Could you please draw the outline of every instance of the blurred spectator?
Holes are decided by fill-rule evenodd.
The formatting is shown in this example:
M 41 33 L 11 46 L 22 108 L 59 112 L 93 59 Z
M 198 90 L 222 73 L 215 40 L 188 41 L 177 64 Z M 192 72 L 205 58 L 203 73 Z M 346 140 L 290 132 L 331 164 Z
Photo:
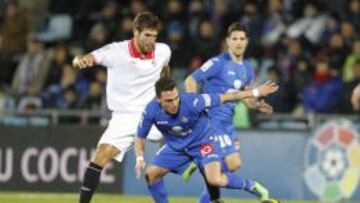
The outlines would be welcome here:
M 108 32 L 106 29 L 105 25 L 101 23 L 97 23 L 95 24 L 94 24 L 84 45 L 84 50 L 86 53 L 93 50 L 97 49 L 105 45 L 107 41 Z
M 91 109 L 93 110 L 100 109 L 103 103 L 102 101 L 103 99 L 103 93 L 102 95 L 103 90 L 102 85 L 100 82 L 94 81 L 95 82 L 91 82 L 89 88 L 89 93 L 87 97 L 81 102 L 80 107 L 86 109 Z
M 211 57 L 215 55 L 219 52 L 219 44 L 220 40 L 219 40 L 218 36 L 215 35 L 215 31 L 213 25 L 208 20 L 204 20 L 200 25 L 199 35 L 194 39 L 194 55 L 192 68 L 196 68 L 200 66 L 197 66 L 203 63 Z
M 62 69 L 66 64 L 70 64 L 71 60 L 71 57 L 68 48 L 65 44 L 61 43 L 57 45 L 56 45 L 53 51 L 53 53 L 52 57 L 50 61 L 50 66 L 49 71 L 46 78 L 45 88 L 53 84 L 59 83 L 60 80 L 62 75 Z
M 318 7 L 313 1 L 308 1 L 305 5 L 303 12 L 304 12 L 303 17 L 297 20 L 292 24 L 289 27 L 287 31 L 287 36 L 291 38 L 296 38 L 303 37 L 307 40 L 311 42 L 313 44 L 318 44 L 320 40 L 321 36 L 322 33 L 325 27 L 325 23 L 328 17 L 324 14 L 319 12 Z
M 275 112 L 284 113 L 291 113 L 294 108 L 296 104 L 295 92 L 291 83 L 284 81 L 279 70 L 274 67 L 272 67 L 267 70 L 267 80 L 270 80 L 277 83 L 279 87 L 278 91 L 266 97 L 265 100 L 268 104 L 272 106 Z
M 172 21 L 167 27 L 167 38 L 166 42 L 169 46 L 172 52 L 172 54 L 170 62 L 170 67 L 177 68 L 184 68 L 188 67 L 190 59 L 191 54 L 192 56 L 192 52 L 189 46 L 190 46 L 188 42 L 185 38 L 185 32 L 184 28 L 181 23 L 177 21 Z
M 355 31 L 353 25 L 349 22 L 342 22 L 341 27 L 341 35 L 344 41 L 345 48 L 348 50 L 350 50 L 355 39 Z
M 348 54 L 344 65 L 342 69 L 342 73 L 343 73 L 342 77 L 345 82 L 348 82 L 354 79 L 353 71 L 353 67 L 355 63 L 355 61 L 360 60 L 360 38 L 356 40 L 355 40 L 352 46 L 352 52 L 349 54 Z
M 329 69 L 329 65 L 327 61 L 319 61 L 316 65 L 315 75 L 314 76 L 314 80 L 306 87 L 303 100 L 303 105 L 305 109 L 305 112 L 324 113 L 334 113 L 339 111 L 342 96 L 343 84 L 340 77 L 339 77 L 336 69 Z
M 205 17 L 204 8 L 203 2 L 200 0 L 195 0 L 191 1 L 188 8 L 188 13 L 187 11 L 188 17 L 187 22 L 189 32 L 191 39 L 196 38 L 200 25 L 202 21 Z
M 228 0 L 214 0 L 213 7 L 211 12 L 211 16 L 210 21 L 213 25 L 215 28 L 215 30 L 216 34 L 220 35 L 220 38 L 222 38 L 226 36 L 226 29 L 222 29 L 225 27 L 228 27 L 233 20 L 230 15 L 231 14 L 230 10 L 228 6 L 229 6 Z
M 32 1 L 26 0 L 19 0 L 19 3 L 20 7 L 24 9 L 28 19 L 28 24 L 30 32 L 35 32 L 37 31 L 43 26 L 48 15 L 49 10 L 48 12 L 49 4 L 50 0 L 30 0 Z
M 348 51 L 345 46 L 344 41 L 344 40 L 340 34 L 333 34 L 331 37 L 329 42 L 327 46 L 323 48 L 317 56 L 317 57 L 324 58 L 328 58 L 329 60 L 329 64 L 333 67 L 337 69 L 341 74 L 341 69 L 343 65 L 347 55 Z
M 359 32 L 360 30 L 360 1 L 358 0 L 349 0 L 348 3 L 348 8 L 346 12 L 345 13 L 345 17 L 347 21 L 352 23 L 354 25 L 356 32 Z
M 275 79 L 285 86 L 280 89 L 278 98 L 270 98 L 275 105 L 290 102 L 275 108 L 282 112 L 291 112 L 295 102 L 310 104 L 312 112 L 336 112 L 325 109 L 324 99 L 310 100 L 315 95 L 326 98 L 332 90 L 339 86 L 337 71 L 345 82 L 343 102 L 343 112 L 352 112 L 349 105 L 351 90 L 358 80 L 356 65 L 360 59 L 360 41 L 357 36 L 360 31 L 360 0 L 336 0 L 332 1 L 324 0 L 309 1 L 309 0 L 195 0 L 188 1 L 176 0 L 112 0 L 99 1 L 91 0 L 60 1 L 56 0 L 0 0 L 0 44 L 0 92 L 8 94 L 13 79 L 14 89 L 18 102 L 25 103 L 36 100 L 39 93 L 43 97 L 42 108 L 67 108 L 71 106 L 84 107 L 82 103 L 69 105 L 64 94 L 69 91 L 68 99 L 73 94 L 80 101 L 85 101 L 89 96 L 94 83 L 100 83 L 103 90 L 106 82 L 106 69 L 98 67 L 82 71 L 77 76 L 70 66 L 69 55 L 93 50 L 102 46 L 111 39 L 116 41 L 130 38 L 132 34 L 132 19 L 135 14 L 150 9 L 159 15 L 164 23 L 159 39 L 166 42 L 172 50 L 172 59 L 169 64 L 173 67 L 172 75 L 181 83 L 184 76 L 221 50 L 226 50 L 226 43 L 221 40 L 228 22 L 239 21 L 249 29 L 250 42 L 252 46 L 248 48 L 246 55 L 251 58 L 256 67 L 257 78 L 261 81 L 269 77 Z M 41 48 L 42 52 L 52 54 L 49 69 L 42 67 L 38 54 L 26 54 L 26 38 L 30 30 L 38 32 L 38 41 L 45 42 L 47 47 Z M 330 70 L 313 73 L 318 60 L 325 57 Z M 66 44 L 56 43 L 65 40 Z M 6 98 L 2 103 L 9 103 Z M 38 105 L 29 105 L 31 108 Z M 37 90 L 43 88 L 44 92 Z
M 261 40 L 257 40 L 261 38 L 261 31 L 263 22 L 263 18 L 259 13 L 259 8 L 256 3 L 255 1 L 246 1 L 243 7 L 243 15 L 239 16 L 239 20 L 243 25 L 247 27 L 249 35 L 249 43 L 252 45 L 247 47 L 246 55 L 248 55 L 252 57 L 260 57 L 261 53 Z
M 334 13 L 330 15 L 326 21 L 325 27 L 323 32 L 321 35 L 320 44 L 322 45 L 326 45 L 330 39 L 331 36 L 339 32 L 340 32 L 340 16 Z
M 353 74 L 354 79 L 350 81 L 345 83 L 344 86 L 344 93 L 341 108 L 342 106 L 342 113 L 353 113 L 353 107 L 352 109 L 351 99 L 352 93 L 355 88 L 359 83 L 360 85 L 360 59 L 356 60 L 353 66 L 352 72 Z
M 182 1 L 178 0 L 168 0 L 167 2 L 165 11 L 163 15 L 163 20 L 164 24 L 167 24 L 174 20 L 179 21 L 182 23 L 185 23 L 186 21 L 186 17 L 183 6 Z
M 113 39 L 115 41 L 120 41 L 128 39 L 130 39 L 132 35 L 132 17 L 130 16 L 124 16 L 121 21 L 119 25 L 118 26 L 117 31 Z
M 115 36 L 117 27 L 119 21 L 118 6 L 117 2 L 113 0 L 108 0 L 107 2 L 106 0 L 100 12 L 92 16 L 92 20 L 94 21 L 91 32 L 93 32 L 94 27 L 101 25 L 103 26 L 102 31 L 106 30 L 105 40 L 103 41 L 108 41 L 107 37 L 112 38 Z
M 147 7 L 142 0 L 131 0 L 130 7 L 130 13 L 132 16 L 136 16 L 139 13 L 143 12 L 147 10 Z
M 56 108 L 63 109 L 74 109 L 78 108 L 78 95 L 74 87 L 75 86 L 69 86 L 62 91 L 62 93 L 56 102 Z
M 301 58 L 300 60 L 299 58 L 297 65 L 294 75 L 295 75 L 294 80 L 294 85 L 295 91 L 293 91 L 297 94 L 296 96 L 298 101 L 301 101 L 303 98 L 303 93 L 305 89 L 310 83 L 313 79 L 313 74 L 309 62 L 308 64 L 308 60 L 305 58 Z
M 25 55 L 21 58 L 12 82 L 12 91 L 16 96 L 29 95 L 38 95 L 42 89 L 46 79 L 47 74 L 49 70 L 49 58 L 43 44 L 37 40 L 34 36 L 30 36 L 27 42 L 27 51 Z
M 81 82 L 77 76 L 75 70 L 69 64 L 65 64 L 62 68 L 62 72 L 60 81 L 48 87 L 43 94 L 43 99 L 45 102 L 45 106 L 52 108 L 67 108 L 68 104 L 68 103 L 64 94 L 65 93 L 67 89 L 74 89 L 76 96 L 77 100 L 79 98 L 78 95 L 80 89 L 79 86 Z M 82 95 L 87 95 L 87 89 L 86 87 L 86 92 L 82 92 Z
M 263 25 L 261 33 L 262 33 L 261 40 L 263 45 L 268 46 L 272 46 L 276 43 L 277 43 L 280 37 L 286 29 L 285 25 L 282 18 L 282 5 L 281 0 L 269 0 L 268 2 L 268 6 L 267 13 L 265 16 L 264 25 Z
M 25 14 L 19 7 L 16 1 L 7 1 L 5 9 L 5 14 L 3 22 L 0 25 L 0 80 L 0 86 L 10 84 L 16 67 L 15 56 L 22 53 L 26 51 L 26 41 L 28 33 L 28 21 Z
M 279 68 L 283 77 L 285 81 L 293 81 L 294 75 L 294 73 L 297 67 L 298 61 L 304 56 L 302 55 L 303 51 L 302 46 L 298 40 L 294 39 L 288 39 L 286 43 L 286 51 L 285 55 L 281 58 L 279 58 Z
M 107 79 L 107 73 L 105 68 L 100 68 L 96 70 L 95 80 L 100 83 L 103 89 L 105 88 Z

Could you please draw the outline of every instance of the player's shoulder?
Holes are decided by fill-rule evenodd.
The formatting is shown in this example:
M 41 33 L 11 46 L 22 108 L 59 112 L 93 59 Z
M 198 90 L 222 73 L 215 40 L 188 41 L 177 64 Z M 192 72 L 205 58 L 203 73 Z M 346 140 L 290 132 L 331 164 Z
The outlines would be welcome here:
M 200 70 L 204 72 L 207 72 L 210 68 L 212 69 L 216 68 L 214 69 L 219 70 L 223 69 L 221 68 L 224 63 L 224 60 L 223 60 L 221 55 L 216 55 L 218 56 L 215 56 L 207 60 L 199 69 Z
M 145 109 L 146 109 L 147 112 L 151 112 L 151 113 L 156 111 L 158 110 L 160 106 L 159 105 L 159 101 L 158 103 L 157 99 L 153 98 L 155 99 L 153 99 L 147 104 Z
M 118 52 L 122 50 L 126 50 L 128 49 L 127 42 L 128 41 L 116 41 L 118 42 L 114 41 L 116 42 L 111 42 L 107 44 L 101 48 L 100 47 L 99 51 L 116 52 L 118 53 Z
M 231 61 L 231 58 L 228 53 L 222 53 L 220 54 L 219 54 L 209 59 L 208 61 L 210 61 L 214 64 L 216 65 L 218 64 L 222 64 L 228 61 Z
M 155 50 L 160 52 L 163 53 L 170 53 L 171 51 L 170 47 L 165 43 L 160 42 L 156 42 L 155 49 Z
M 126 40 L 122 41 L 116 41 L 109 43 L 109 47 L 110 46 L 115 49 L 119 49 L 128 50 L 128 48 L 129 40 Z
M 181 98 L 183 103 L 189 106 L 195 106 L 198 101 L 198 100 L 201 95 L 202 94 L 194 93 L 181 93 L 180 95 L 180 99 Z

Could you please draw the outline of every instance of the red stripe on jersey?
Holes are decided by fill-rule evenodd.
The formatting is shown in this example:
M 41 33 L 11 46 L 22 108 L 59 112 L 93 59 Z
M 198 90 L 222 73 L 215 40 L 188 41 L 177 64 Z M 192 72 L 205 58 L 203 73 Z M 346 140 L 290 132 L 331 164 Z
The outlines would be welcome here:
M 134 39 L 131 39 L 128 44 L 128 47 L 131 57 L 135 58 L 144 59 L 153 59 L 154 57 L 154 50 L 153 50 L 150 52 L 146 54 L 145 55 L 140 53 L 136 48 L 135 46 L 135 42 Z

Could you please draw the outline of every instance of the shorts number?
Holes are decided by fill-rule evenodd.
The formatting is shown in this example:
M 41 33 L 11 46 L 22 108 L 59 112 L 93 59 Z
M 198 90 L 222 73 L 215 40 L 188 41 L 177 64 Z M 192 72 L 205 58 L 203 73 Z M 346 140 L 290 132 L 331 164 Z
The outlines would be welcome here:
M 232 144 L 232 142 L 229 136 L 227 135 L 220 135 L 218 136 L 217 137 L 217 138 L 220 143 L 220 147 L 223 148 L 228 147 L 226 146 L 231 146 Z

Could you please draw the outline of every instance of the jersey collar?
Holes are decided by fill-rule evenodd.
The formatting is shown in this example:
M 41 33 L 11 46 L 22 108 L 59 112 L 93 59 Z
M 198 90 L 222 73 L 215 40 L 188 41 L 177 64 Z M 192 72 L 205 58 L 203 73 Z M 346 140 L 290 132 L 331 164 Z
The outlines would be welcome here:
M 132 58 L 138 58 L 143 60 L 146 59 L 153 59 L 154 57 L 154 50 L 153 50 L 145 55 L 142 54 L 138 51 L 137 50 L 135 46 L 135 42 L 134 39 L 131 39 L 128 44 L 128 47 L 130 54 Z

